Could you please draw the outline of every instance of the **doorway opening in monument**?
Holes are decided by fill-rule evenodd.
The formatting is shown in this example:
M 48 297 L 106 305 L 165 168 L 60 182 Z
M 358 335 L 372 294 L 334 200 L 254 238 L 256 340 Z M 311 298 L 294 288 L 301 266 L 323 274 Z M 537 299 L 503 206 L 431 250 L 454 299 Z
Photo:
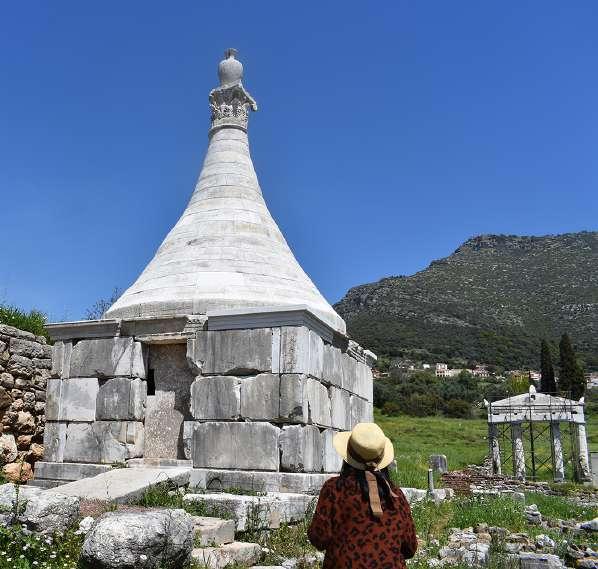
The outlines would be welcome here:
M 155 370 L 150 368 L 149 370 L 148 368 L 147 383 L 147 396 L 151 396 L 155 395 Z
M 148 370 L 147 386 L 148 390 L 145 425 L 145 448 L 144 457 L 149 458 L 184 459 L 183 431 L 184 421 L 191 420 L 190 409 L 190 391 L 195 375 L 189 367 L 186 358 L 186 344 L 149 345 Z

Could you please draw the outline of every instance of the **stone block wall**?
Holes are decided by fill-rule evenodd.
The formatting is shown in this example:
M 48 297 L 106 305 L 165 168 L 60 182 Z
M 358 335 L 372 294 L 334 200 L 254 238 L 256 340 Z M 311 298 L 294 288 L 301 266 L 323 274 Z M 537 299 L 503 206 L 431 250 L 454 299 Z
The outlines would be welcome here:
M 0 324 L 0 466 L 22 461 L 31 464 L 43 458 L 44 419 L 47 381 L 50 375 L 52 347 L 46 344 L 45 338 L 10 326 Z M 23 468 L 23 475 L 27 474 Z
M 278 327 L 241 330 L 199 331 L 188 343 L 188 361 L 198 374 L 191 388 L 191 413 L 194 420 L 186 422 L 184 427 L 185 453 L 196 468 L 233 469 L 316 473 L 338 471 L 342 463 L 331 445 L 334 432 L 351 429 L 357 422 L 372 421 L 373 382 L 370 367 L 350 352 L 325 341 L 314 331 L 305 326 L 282 326 Z
M 45 452 L 44 461 L 51 462 L 109 464 L 120 463 L 132 458 L 142 457 L 144 452 L 144 426 L 146 399 L 147 348 L 130 336 L 113 338 L 58 342 L 54 344 L 51 370 L 47 385 L 46 424 L 44 439 Z
M 40 462 L 35 476 L 60 482 L 93 467 L 95 472 L 130 459 L 188 459 L 197 470 L 255 473 L 278 476 L 279 487 L 296 487 L 299 482 L 280 478 L 306 473 L 321 483 L 326 473 L 337 472 L 342 465 L 331 444 L 335 432 L 351 429 L 358 422 L 373 420 L 373 378 L 363 350 L 345 338 L 338 338 L 327 329 L 316 331 L 307 325 L 283 325 L 255 328 L 209 330 L 204 324 L 186 333 L 132 336 L 129 325 L 119 325 L 119 336 L 55 341 L 51 367 L 48 371 L 44 462 Z M 68 333 L 89 333 L 80 324 Z

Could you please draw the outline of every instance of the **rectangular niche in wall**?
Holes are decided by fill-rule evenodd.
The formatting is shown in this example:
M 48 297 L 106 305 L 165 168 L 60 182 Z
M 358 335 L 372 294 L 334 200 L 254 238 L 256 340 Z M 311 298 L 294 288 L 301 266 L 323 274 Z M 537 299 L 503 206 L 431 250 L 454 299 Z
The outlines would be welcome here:
M 163 345 L 150 345 L 149 352 L 148 396 L 147 401 L 145 429 L 145 450 L 144 457 L 149 458 L 161 458 L 184 459 L 183 442 L 183 421 L 191 419 L 189 410 L 190 392 L 190 387 L 195 377 L 188 365 L 186 357 L 186 344 L 167 344 Z

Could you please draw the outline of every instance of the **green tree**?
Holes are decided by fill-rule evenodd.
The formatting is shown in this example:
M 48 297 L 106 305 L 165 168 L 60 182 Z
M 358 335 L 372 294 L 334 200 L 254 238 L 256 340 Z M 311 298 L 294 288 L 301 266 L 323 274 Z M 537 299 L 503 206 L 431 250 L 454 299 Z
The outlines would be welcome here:
M 559 345 L 560 355 L 560 366 L 559 387 L 562 392 L 569 392 L 572 399 L 576 400 L 583 396 L 585 392 L 585 380 L 582 367 L 579 365 L 568 334 L 563 334 Z
M 540 392 L 553 394 L 557 391 L 555 379 L 555 376 L 550 347 L 548 343 L 545 339 L 542 339 L 541 344 L 541 369 Z

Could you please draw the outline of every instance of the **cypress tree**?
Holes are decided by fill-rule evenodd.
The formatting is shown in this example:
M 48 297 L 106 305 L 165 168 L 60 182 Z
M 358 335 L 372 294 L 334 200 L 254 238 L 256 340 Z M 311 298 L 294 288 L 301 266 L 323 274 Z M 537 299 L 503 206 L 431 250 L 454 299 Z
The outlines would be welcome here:
M 559 346 L 560 352 L 560 366 L 559 387 L 562 392 L 569 392 L 572 399 L 577 400 L 585 394 L 585 380 L 583 370 L 577 361 L 569 336 L 563 333 Z
M 555 379 L 555 375 L 549 343 L 544 338 L 541 343 L 541 369 L 540 392 L 545 393 L 553 394 L 557 391 Z

